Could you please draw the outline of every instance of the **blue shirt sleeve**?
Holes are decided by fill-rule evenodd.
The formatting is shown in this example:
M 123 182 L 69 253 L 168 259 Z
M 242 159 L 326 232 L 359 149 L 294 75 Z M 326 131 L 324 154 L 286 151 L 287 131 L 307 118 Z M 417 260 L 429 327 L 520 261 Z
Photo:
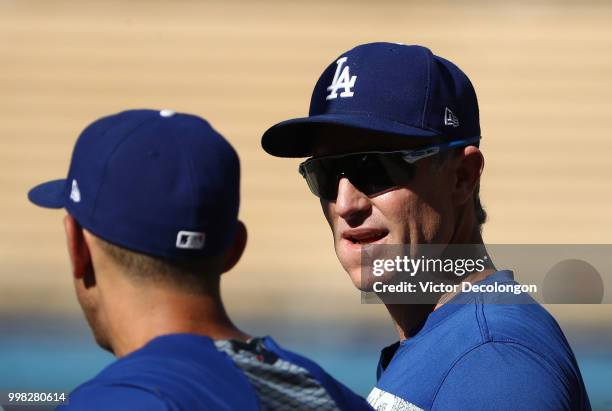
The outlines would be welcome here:
M 565 372 L 558 366 L 548 361 L 540 355 L 521 345 L 509 342 L 490 342 L 479 346 L 465 354 L 454 364 L 439 388 L 432 405 L 432 410 L 457 410 L 461 409 L 478 410 L 516 411 L 527 410 L 557 411 L 566 410 L 587 410 L 588 405 L 571 403 L 572 399 L 580 396 L 571 395 L 571 390 L 579 389 L 575 380 L 570 373 Z
M 163 400 L 148 390 L 136 386 L 120 384 L 95 384 L 83 386 L 78 388 L 70 394 L 68 404 L 57 407 L 57 411 L 79 411 L 83 410 L 92 411 L 168 411 L 169 409 Z

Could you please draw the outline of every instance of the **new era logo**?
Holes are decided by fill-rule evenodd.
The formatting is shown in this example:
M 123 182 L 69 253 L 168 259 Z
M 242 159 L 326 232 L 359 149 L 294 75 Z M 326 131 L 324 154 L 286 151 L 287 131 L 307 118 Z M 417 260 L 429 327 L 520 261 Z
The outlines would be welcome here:
M 329 100 L 338 98 L 338 90 L 341 89 L 345 89 L 339 94 L 340 98 L 351 97 L 355 94 L 351 89 L 354 88 L 357 77 L 356 75 L 351 76 L 348 64 L 343 68 L 344 63 L 347 61 L 347 57 L 342 57 L 336 61 L 337 67 L 331 85 L 326 88 L 331 93 L 326 96 L 326 100 Z
M 459 127 L 459 120 L 455 114 L 447 107 L 445 109 L 444 120 L 444 124 L 447 126 Z
M 78 204 L 81 200 L 81 196 L 77 181 L 74 178 L 72 181 L 70 196 L 69 196 L 72 201 Z
M 205 244 L 205 234 L 201 232 L 183 231 L 179 231 L 177 235 L 176 247 L 182 249 L 203 249 Z

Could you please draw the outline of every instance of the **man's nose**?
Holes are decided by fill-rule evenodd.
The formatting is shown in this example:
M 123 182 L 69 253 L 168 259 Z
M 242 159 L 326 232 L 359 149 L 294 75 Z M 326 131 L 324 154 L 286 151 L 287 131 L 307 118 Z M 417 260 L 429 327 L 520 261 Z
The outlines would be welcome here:
M 369 198 L 355 187 L 346 177 L 342 177 L 338 184 L 338 193 L 335 205 L 337 214 L 342 218 L 346 220 L 353 220 L 357 218 L 363 218 L 365 214 L 369 213 L 371 209 L 371 202 Z

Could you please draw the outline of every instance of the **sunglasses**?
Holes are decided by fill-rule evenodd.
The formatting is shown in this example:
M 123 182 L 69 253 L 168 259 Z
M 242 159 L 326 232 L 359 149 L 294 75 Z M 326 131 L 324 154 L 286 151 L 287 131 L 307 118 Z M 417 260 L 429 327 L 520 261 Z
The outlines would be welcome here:
M 452 148 L 469 145 L 479 140 L 479 138 L 455 141 L 448 143 L 412 150 L 392 151 L 388 152 L 374 151 L 315 157 L 309 159 L 299 165 L 299 172 L 305 178 L 312 193 L 316 196 L 328 201 L 337 201 L 339 179 L 343 177 L 348 178 L 352 185 L 367 196 L 373 196 L 394 188 L 407 185 L 414 177 L 416 170 L 415 163 L 419 160 L 430 157 Z

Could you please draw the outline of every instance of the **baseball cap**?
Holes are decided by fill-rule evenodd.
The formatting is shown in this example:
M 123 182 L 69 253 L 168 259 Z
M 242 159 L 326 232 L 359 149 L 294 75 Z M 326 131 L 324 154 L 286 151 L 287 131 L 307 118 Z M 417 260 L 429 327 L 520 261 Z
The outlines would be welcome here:
M 96 120 L 81 133 L 75 144 L 67 177 L 38 185 L 29 191 L 28 197 L 34 204 L 49 208 L 64 208 L 85 228 L 102 239 L 131 250 L 169 259 L 220 254 L 231 244 L 237 227 L 240 169 L 238 156 L 232 146 L 202 118 L 169 110 L 154 110 L 145 109 L 125 111 Z
M 312 155 L 313 144 L 323 126 L 328 130 L 337 127 L 357 129 L 371 133 L 374 139 L 376 135 L 387 134 L 428 139 L 444 143 L 464 141 L 479 141 L 480 131 L 478 105 L 475 91 L 468 77 L 455 65 L 449 61 L 433 54 L 427 47 L 378 42 L 358 46 L 342 54 L 327 67 L 317 82 L 312 95 L 308 117 L 287 120 L 272 126 L 262 136 L 262 147 L 270 154 L 281 157 L 306 157 Z M 333 132 L 327 132 L 323 138 L 333 138 Z

